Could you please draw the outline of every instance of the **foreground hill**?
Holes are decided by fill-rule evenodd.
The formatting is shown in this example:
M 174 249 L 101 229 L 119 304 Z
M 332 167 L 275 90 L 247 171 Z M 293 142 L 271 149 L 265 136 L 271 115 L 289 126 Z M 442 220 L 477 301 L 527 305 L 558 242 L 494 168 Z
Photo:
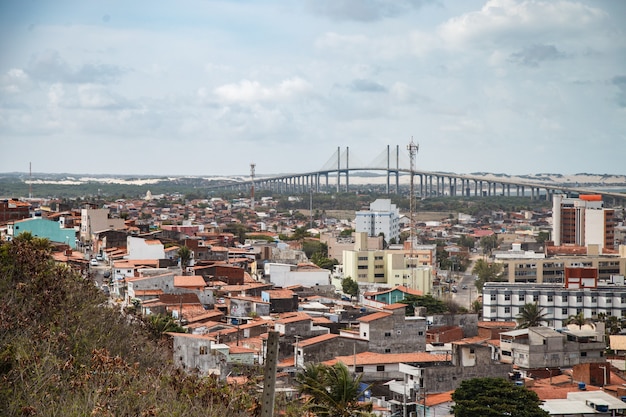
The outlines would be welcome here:
M 187 416 L 254 416 L 259 408 L 250 387 L 232 389 L 213 378 L 203 378 L 179 373 L 171 367 L 169 351 L 162 339 L 155 339 L 140 321 L 133 320 L 106 306 L 105 299 L 94 286 L 63 265 L 54 264 L 51 260 L 47 241 L 24 234 L 9 243 L 0 244 L 0 415 L 5 416 Z

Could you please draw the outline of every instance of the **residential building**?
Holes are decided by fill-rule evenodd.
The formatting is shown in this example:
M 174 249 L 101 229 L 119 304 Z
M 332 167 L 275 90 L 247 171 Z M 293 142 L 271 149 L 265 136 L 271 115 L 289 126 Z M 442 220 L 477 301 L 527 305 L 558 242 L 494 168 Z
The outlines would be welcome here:
M 610 254 L 600 253 L 597 245 L 593 245 L 581 249 L 580 254 L 558 255 L 547 257 L 542 256 L 531 258 L 526 257 L 508 258 L 496 258 L 496 262 L 503 264 L 503 275 L 511 283 L 564 283 L 565 268 L 576 267 L 589 267 L 598 269 L 598 277 L 600 281 L 605 281 L 616 275 L 626 276 L 626 245 L 619 245 L 617 254 Z
M 553 194 L 553 211 L 552 238 L 556 246 L 567 245 L 586 246 L 590 244 L 597 244 L 601 248 L 614 249 L 614 210 L 604 208 L 601 195 L 581 195 L 577 198 L 568 198 L 561 194 Z
M 355 245 L 353 250 L 343 252 L 343 273 L 345 277 L 350 277 L 361 284 L 388 286 L 396 286 L 401 285 L 427 293 L 431 292 L 434 272 L 434 264 L 436 257 L 436 245 L 421 245 L 409 250 L 368 250 L 365 234 L 355 234 Z
M 599 285 L 595 287 L 573 288 L 566 288 L 561 284 L 533 284 L 490 282 L 483 287 L 483 321 L 515 321 L 522 307 L 527 303 L 537 303 L 539 307 L 545 314 L 546 325 L 553 328 L 562 328 L 569 316 L 581 313 L 587 318 L 597 317 L 600 313 L 609 316 L 626 317 L 626 285 Z
M 124 219 L 114 219 L 109 217 L 109 209 L 81 209 L 81 217 L 80 240 L 83 242 L 92 242 L 94 239 L 94 233 L 106 230 L 121 230 L 126 228 Z
M 500 333 L 500 349 L 502 362 L 512 364 L 516 367 L 523 370 L 569 367 L 584 363 L 605 362 L 604 353 L 606 346 L 604 339 L 604 326 L 600 326 L 596 329 L 589 326 L 584 326 L 579 329 L 575 324 L 558 332 L 548 327 L 533 327 Z
M 382 353 L 399 353 L 406 352 L 425 351 L 426 337 L 426 319 L 423 317 L 405 317 L 406 304 L 396 303 L 387 306 L 381 311 L 364 316 L 358 319 L 358 332 L 346 329 L 340 331 L 340 335 L 348 337 L 354 337 L 370 341 L 368 351 Z
M 62 227 L 64 222 L 50 220 L 42 218 L 30 218 L 7 224 L 7 235 L 14 237 L 24 233 L 29 233 L 33 236 L 48 239 L 52 242 L 64 243 L 73 249 L 76 249 L 76 230 L 73 228 L 68 228 Z
M 127 259 L 131 260 L 146 259 L 165 259 L 165 252 L 163 243 L 157 239 L 146 239 L 129 236 L 127 238 L 127 248 L 128 254 Z
M 30 205 L 29 203 L 14 199 L 5 199 L 0 201 L 0 225 L 6 224 L 12 221 L 16 221 L 28 218 L 30 215 Z
M 331 271 L 319 267 L 310 263 L 294 265 L 293 264 L 266 262 L 264 268 L 265 279 L 273 284 L 277 287 L 286 287 L 294 285 L 301 285 L 311 287 L 318 285 L 330 285 L 331 280 L 330 277 Z
M 393 205 L 390 199 L 378 199 L 371 203 L 369 211 L 357 211 L 355 220 L 356 224 L 355 232 L 365 232 L 368 236 L 373 237 L 383 234 L 386 241 L 389 242 L 392 240 L 398 242 L 400 233 L 399 220 L 400 219 L 399 210 L 394 203 Z

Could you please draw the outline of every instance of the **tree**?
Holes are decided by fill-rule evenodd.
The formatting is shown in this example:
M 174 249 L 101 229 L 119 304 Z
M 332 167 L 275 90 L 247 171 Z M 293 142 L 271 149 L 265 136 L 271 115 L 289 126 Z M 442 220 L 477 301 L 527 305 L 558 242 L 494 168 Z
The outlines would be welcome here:
M 538 244 L 542 244 L 546 242 L 546 241 L 550 239 L 550 235 L 549 233 L 544 231 L 540 231 L 536 237 L 535 239 Z
M 480 245 L 484 254 L 488 254 L 491 255 L 492 251 L 497 248 L 499 247 L 500 242 L 496 234 L 493 234 L 489 236 L 486 236 L 480 239 Z
M 584 314 L 585 313 L 581 312 L 575 315 L 570 315 L 565 321 L 565 325 L 571 325 L 569 324 L 577 325 L 580 329 L 585 325 L 590 325 L 594 327 L 593 320 L 584 317 Z
M 359 292 L 359 290 L 358 283 L 350 277 L 345 277 L 347 278 L 342 279 L 342 291 L 346 294 L 350 295 L 352 297 L 357 297 Z
M 183 247 L 180 247 L 177 253 L 179 257 L 182 270 L 185 275 L 185 271 L 190 262 L 192 255 L 191 249 L 186 246 L 181 246 Z
M 341 361 L 332 366 L 317 363 L 308 363 L 304 370 L 295 375 L 300 394 L 308 395 L 307 406 L 315 415 L 322 417 L 352 417 L 368 415 L 372 409 L 372 403 L 360 403 L 359 400 L 370 387 L 361 383 L 362 375 L 352 376 L 347 367 Z
M 474 378 L 462 382 L 452 395 L 452 399 L 456 404 L 452 407 L 455 417 L 499 417 L 504 416 L 527 417 L 548 417 L 550 414 L 540 408 L 541 402 L 536 393 L 522 386 L 516 386 L 509 381 L 501 378 Z
M 418 295 L 406 294 L 404 299 L 399 302 L 402 303 L 407 304 L 407 308 L 406 315 L 410 316 L 414 315 L 414 311 L 415 307 L 426 307 L 426 314 L 440 314 L 449 311 L 450 305 L 448 305 L 442 301 L 433 297 L 433 296 L 429 294 L 423 295 Z
M 541 326 L 541 323 L 546 322 L 545 316 L 547 315 L 542 307 L 539 307 L 537 303 L 527 303 L 523 306 L 522 306 L 517 317 L 518 328 L 522 329 L 526 328 L 535 327 Z
M 475 282 L 475 286 L 481 292 L 485 282 L 495 282 L 503 280 L 501 275 L 503 268 L 502 264 L 490 262 L 488 262 L 482 259 L 478 259 L 475 264 L 472 273 L 478 276 L 478 278 Z

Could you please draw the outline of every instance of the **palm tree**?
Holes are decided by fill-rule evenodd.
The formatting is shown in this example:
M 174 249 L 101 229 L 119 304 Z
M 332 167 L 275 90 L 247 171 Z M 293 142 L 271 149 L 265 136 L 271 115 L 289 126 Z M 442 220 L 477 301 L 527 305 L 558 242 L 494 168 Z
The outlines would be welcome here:
M 359 399 L 370 386 L 363 387 L 361 383 L 361 375 L 353 377 L 343 363 L 339 362 L 332 366 L 311 363 L 306 366 L 304 370 L 296 375 L 296 383 L 298 384 L 300 393 L 308 396 L 307 405 L 314 414 L 321 417 L 350 417 L 367 415 L 372 409 L 372 403 L 360 403 Z
M 178 252 L 177 252 L 180 259 L 180 262 L 183 273 L 183 275 L 185 275 L 186 267 L 188 266 L 191 259 L 192 255 L 190 248 L 186 246 L 183 246 L 179 248 Z
M 520 310 L 516 320 L 517 320 L 518 326 L 517 327 L 521 329 L 541 326 L 541 323 L 546 322 L 545 316 L 548 314 L 544 312 L 543 307 L 539 307 L 537 303 L 526 303 Z
M 595 325 L 593 324 L 593 320 L 584 317 L 584 316 L 583 312 L 581 312 L 575 315 L 570 315 L 566 321 L 565 319 L 565 325 L 568 325 L 573 324 L 578 326 L 580 331 L 583 325 L 590 325 L 595 328 Z

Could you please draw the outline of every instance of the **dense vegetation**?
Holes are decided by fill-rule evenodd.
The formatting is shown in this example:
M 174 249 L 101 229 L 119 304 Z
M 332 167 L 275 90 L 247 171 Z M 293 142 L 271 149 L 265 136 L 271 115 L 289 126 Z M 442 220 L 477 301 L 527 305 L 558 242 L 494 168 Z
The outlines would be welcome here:
M 254 385 L 231 388 L 215 378 L 180 373 L 171 367 L 171 354 L 164 339 L 149 326 L 131 316 L 124 316 L 116 309 L 108 307 L 104 297 L 90 281 L 85 280 L 64 265 L 56 264 L 51 260 L 48 241 L 25 234 L 0 246 L 0 416 L 38 415 L 43 416 L 254 416 L 259 412 Z
M 536 393 L 522 386 L 516 386 L 511 382 L 501 378 L 477 378 L 463 381 L 453 394 L 452 399 L 455 403 L 453 410 L 455 417 L 474 417 L 478 416 L 485 417 L 507 416 L 526 417 L 549 417 L 548 413 L 539 407 L 541 403 Z

